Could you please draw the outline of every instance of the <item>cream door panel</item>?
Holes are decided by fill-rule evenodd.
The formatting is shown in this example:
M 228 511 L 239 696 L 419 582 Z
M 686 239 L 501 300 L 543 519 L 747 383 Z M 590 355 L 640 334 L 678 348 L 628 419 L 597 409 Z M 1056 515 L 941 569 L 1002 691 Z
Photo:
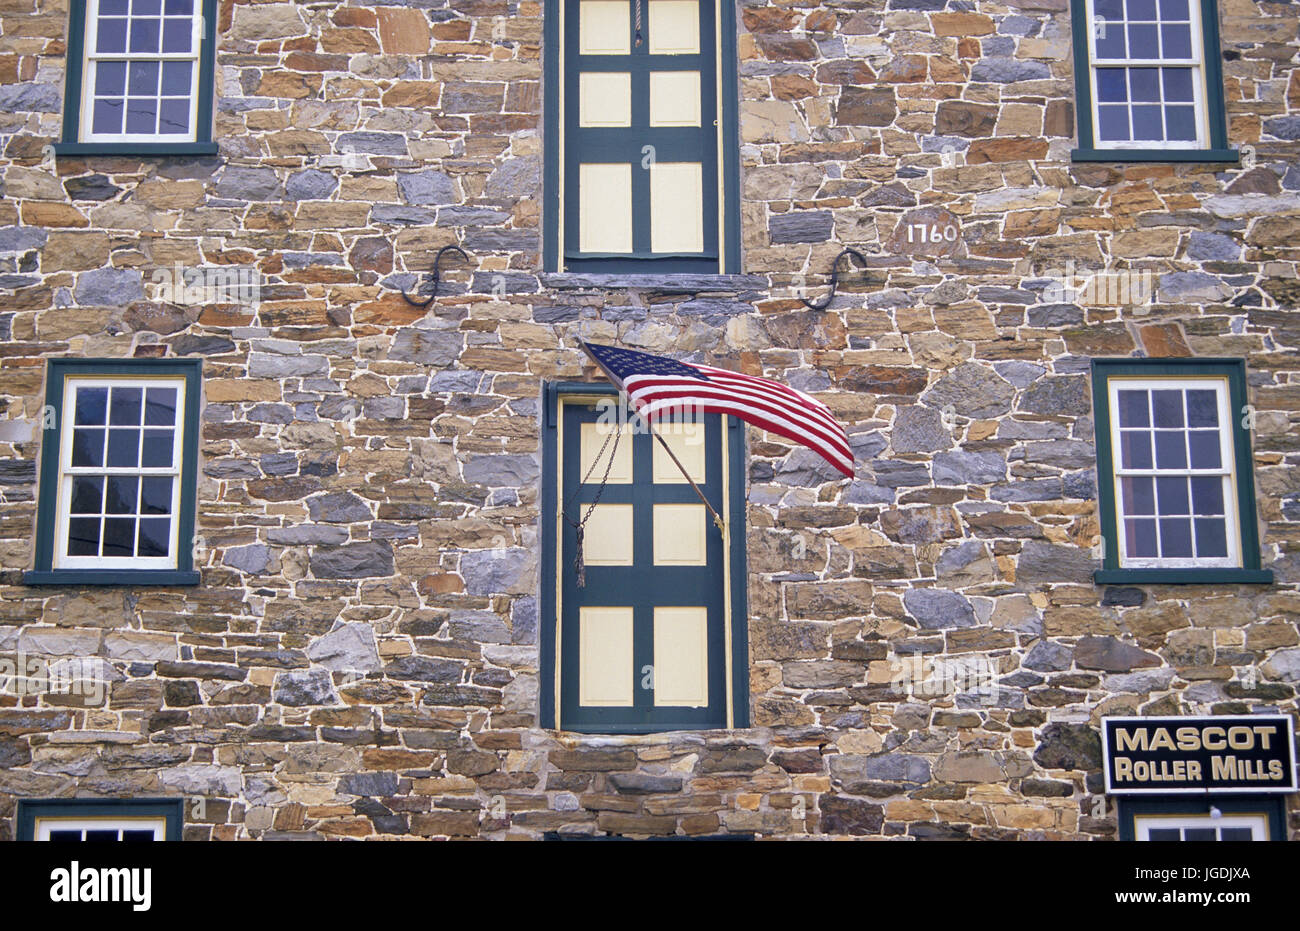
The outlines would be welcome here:
M 630 4 L 625 0 L 583 0 L 580 4 L 579 50 L 582 55 L 625 55 L 630 53 Z
M 699 8 L 697 0 L 648 0 L 649 54 L 696 54 L 700 53 Z
M 651 209 L 651 249 L 657 253 L 696 253 L 704 250 L 702 167 L 700 163 L 671 163 L 655 162 L 650 167 Z
M 654 127 L 699 127 L 701 123 L 701 90 L 699 73 L 694 71 L 669 71 L 665 72 L 651 72 L 649 78 L 649 126 Z
M 605 476 L 605 468 L 610 467 L 608 484 L 630 484 L 633 479 L 633 451 L 634 435 L 630 426 L 623 426 L 614 449 L 615 440 L 611 436 L 615 428 L 613 424 L 596 422 L 581 424 L 579 478 L 590 476 L 589 482 L 597 483 Z M 608 443 L 601 457 L 601 450 L 607 439 Z M 614 461 L 610 465 L 611 455 Z
M 580 607 L 579 612 L 579 704 L 587 706 L 632 706 L 634 694 L 633 657 L 633 609 L 629 607 Z
M 664 423 L 655 425 L 654 429 L 658 432 L 694 481 L 701 484 L 707 481 L 706 466 L 705 423 Z M 687 479 L 658 441 L 653 444 L 652 464 L 653 478 L 655 483 L 678 484 L 687 484 Z
M 634 530 L 633 506 L 629 504 L 596 504 L 584 527 L 584 562 L 591 566 L 632 566 L 634 559 Z M 586 505 L 582 512 L 586 514 Z
M 707 609 L 703 607 L 657 607 L 654 612 L 654 673 L 656 706 L 676 706 L 703 707 L 708 705 L 708 654 Z
M 584 72 L 579 75 L 579 125 L 585 128 L 618 128 L 631 126 L 631 74 L 627 72 Z
M 623 163 L 613 164 L 596 163 L 579 165 L 580 251 L 588 253 L 632 253 L 632 165 Z
M 706 510 L 702 504 L 654 504 L 653 509 L 653 542 L 654 564 L 658 566 L 703 566 L 707 564 L 707 529 Z

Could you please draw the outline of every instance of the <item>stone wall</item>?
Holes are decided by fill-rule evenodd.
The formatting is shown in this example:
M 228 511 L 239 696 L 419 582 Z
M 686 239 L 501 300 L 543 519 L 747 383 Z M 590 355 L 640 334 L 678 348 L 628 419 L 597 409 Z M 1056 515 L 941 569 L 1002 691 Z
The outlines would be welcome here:
M 215 158 L 44 158 L 59 130 L 68 4 L 62 0 L 0 1 L 0 652 L 101 658 L 113 682 L 105 703 L 0 696 L 0 838 L 12 835 L 15 798 L 81 795 L 199 797 L 187 838 L 539 835 L 543 832 L 1058 838 L 1114 837 L 1115 811 L 1098 805 L 1102 714 L 1295 711 L 1300 668 L 1300 508 L 1295 421 L 1299 418 L 1300 44 L 1295 3 L 1221 2 L 1230 142 L 1254 147 L 1245 165 L 1072 164 L 1073 82 L 1066 0 L 740 3 L 744 276 L 684 286 L 606 287 L 539 269 L 541 3 L 485 0 L 220 4 Z M 598 378 L 575 347 L 579 336 L 770 375 L 817 395 L 848 425 L 859 462 L 855 481 L 840 480 L 807 452 L 750 429 L 749 552 L 752 729 L 598 740 L 537 729 L 539 402 L 542 380 Z M 204 400 L 198 504 L 200 587 L 165 589 L 29 587 L 45 359 L 203 356 Z M 1098 522 L 1088 359 L 1128 355 L 1246 357 L 1249 367 L 1262 554 L 1275 586 L 1095 586 Z M 179 306 L 152 300 L 153 273 L 177 266 L 255 265 L 265 283 L 259 305 Z M 1151 270 L 1153 301 L 1125 309 L 1063 300 L 1052 285 L 1070 259 L 1083 268 Z M 889 684 L 902 663 L 965 659 L 997 669 L 996 693 L 905 696 Z M 426 314 L 400 298 L 450 242 L 474 256 Z M 822 313 L 802 307 L 845 244 L 871 259 Z M 905 240 L 918 217 L 961 233 L 930 254 Z

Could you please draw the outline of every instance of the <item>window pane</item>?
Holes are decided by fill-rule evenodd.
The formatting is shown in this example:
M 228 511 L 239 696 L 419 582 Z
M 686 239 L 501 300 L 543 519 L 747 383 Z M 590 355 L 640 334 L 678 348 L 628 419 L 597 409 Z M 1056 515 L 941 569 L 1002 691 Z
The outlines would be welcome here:
M 1120 390 L 1118 394 L 1119 418 L 1121 427 L 1149 426 L 1148 392 L 1144 391 L 1128 390 Z
M 109 431 L 108 451 L 106 465 L 111 468 L 133 468 L 138 467 L 139 443 L 140 433 L 138 429 L 114 429 Z
M 191 15 L 193 11 L 192 0 L 166 0 L 164 7 L 164 12 L 168 15 Z
M 1152 477 L 1125 477 L 1121 481 L 1124 509 L 1125 514 L 1155 514 L 1155 497 Z
M 1097 69 L 1097 76 L 1098 98 L 1099 102 L 1108 103 L 1123 102 L 1127 100 L 1127 91 L 1125 79 L 1125 69 L 1113 68 Z M 1120 392 L 1121 396 L 1125 394 L 1145 396 L 1145 392 L 1131 392 Z
M 97 133 L 105 133 L 120 134 L 122 131 L 125 108 L 124 102 L 119 99 L 115 100 L 95 99 L 92 122 L 92 132 Z
M 144 424 L 152 426 L 173 426 L 176 421 L 175 415 L 177 392 L 175 388 L 151 388 L 147 390 Z
M 96 52 L 101 53 L 124 53 L 126 49 L 127 19 L 101 17 L 96 24 Z
M 170 513 L 173 479 L 169 477 L 145 477 L 141 479 L 140 514 L 166 514 Z
M 1188 432 L 1188 442 L 1192 469 L 1216 469 L 1222 467 L 1221 456 L 1220 435 L 1218 431 L 1196 430 Z
M 137 511 L 137 499 L 139 479 L 134 476 L 109 476 L 107 484 L 107 493 L 105 501 L 105 512 L 111 514 L 127 514 L 134 515 Z
M 188 53 L 191 49 L 192 27 L 192 20 L 188 18 L 169 18 L 164 20 L 163 29 L 162 51 L 166 53 Z
M 115 829 L 90 829 L 85 831 L 85 842 L 118 842 L 118 831 Z
M 1155 426 L 1171 428 L 1184 426 L 1183 413 L 1183 392 L 1178 390 L 1157 390 L 1152 392 L 1153 409 Z
M 1132 137 L 1136 140 L 1159 140 L 1164 138 L 1161 109 L 1159 106 L 1135 106 L 1132 113 L 1134 132 Z
M 171 467 L 174 441 L 174 431 L 168 430 L 144 430 L 141 466 L 147 468 L 160 468 Z
M 1158 828 L 1154 828 L 1148 831 L 1148 837 L 1151 842 L 1159 841 L 1164 842 L 1181 840 L 1181 833 L 1178 829 Z
M 136 15 L 158 15 L 161 11 L 161 0 L 134 0 L 134 4 L 132 12 Z
M 1128 107 L 1123 105 L 1101 105 L 1099 109 L 1099 126 L 1100 138 L 1104 141 L 1128 141 L 1130 137 Z
M 1190 478 L 1193 513 L 1200 515 L 1220 515 L 1224 514 L 1223 478 L 1202 476 Z
M 99 539 L 101 522 L 99 518 L 72 518 L 69 522 L 67 556 L 97 556 L 99 552 Z
M 1160 26 L 1161 40 L 1161 57 L 1165 59 L 1190 59 L 1192 56 L 1191 29 L 1190 25 L 1175 24 Z
M 127 133 L 146 134 L 155 134 L 157 125 L 157 109 L 158 105 L 156 99 L 132 98 L 128 104 L 126 127 Z
M 101 0 L 99 8 L 100 15 L 115 15 L 126 16 L 128 12 L 129 0 Z
M 132 18 L 130 32 L 130 52 L 135 53 L 155 53 L 159 52 L 160 26 L 160 21 L 156 19 L 146 19 Z
M 1188 0 L 1159 0 L 1160 19 L 1167 21 L 1174 20 L 1180 20 L 1185 21 L 1189 19 L 1189 13 Z
M 1156 482 L 1157 496 L 1160 515 L 1185 515 L 1190 513 L 1189 506 L 1188 479 L 1179 475 L 1178 477 L 1157 477 Z
M 155 840 L 154 833 L 152 830 L 144 830 L 124 829 L 122 832 L 122 842 L 151 842 Z
M 1240 841 L 1251 841 L 1254 839 L 1252 829 L 1245 827 L 1228 827 L 1220 829 L 1221 840 L 1231 842 Z
M 104 518 L 104 538 L 102 555 L 107 558 L 114 557 L 131 557 L 135 555 L 134 549 L 136 522 L 134 518 Z
M 193 63 L 188 61 L 169 61 L 163 63 L 162 80 L 162 87 L 161 91 L 162 95 L 182 96 L 188 98 L 191 92 Z
M 189 132 L 189 118 L 190 100 L 180 98 L 169 98 L 162 101 L 160 110 L 159 133 L 164 134 L 183 134 Z
M 1181 431 L 1157 431 L 1155 435 L 1156 459 L 1156 468 L 1163 469 L 1185 469 L 1187 465 L 1185 434 Z
M 1131 557 L 1148 558 L 1157 556 L 1157 541 L 1155 523 L 1155 519 L 1129 519 L 1125 521 L 1126 537 L 1126 554 Z
M 1198 558 L 1227 557 L 1226 521 L 1222 518 L 1198 518 L 1194 521 L 1196 536 L 1196 547 Z
M 1131 90 L 1131 101 L 1160 101 L 1159 78 L 1159 68 L 1133 68 L 1128 70 Z
M 82 838 L 81 832 L 77 830 L 51 830 L 48 834 L 50 841 L 70 841 L 81 842 Z
M 73 436 L 73 443 L 71 465 L 75 467 L 103 467 L 105 429 L 75 429 Z
M 1188 427 L 1219 427 L 1218 416 L 1217 391 L 1209 390 L 1190 390 L 1186 393 L 1187 401 Z
M 152 96 L 157 94 L 160 71 L 160 63 L 155 61 L 149 62 L 132 61 L 129 67 L 129 93 L 133 95 Z
M 1194 107 L 1186 106 L 1166 107 L 1165 114 L 1167 130 L 1166 137 L 1169 141 L 1194 141 L 1196 137 L 1196 120 Z
M 1130 23 L 1127 27 L 1127 35 L 1129 47 L 1129 57 L 1135 59 L 1154 59 L 1159 57 L 1158 46 L 1158 29 L 1154 24 L 1148 25 L 1137 25 Z
M 1123 0 L 1096 0 L 1094 7 L 1095 15 L 1110 21 L 1124 19 L 1123 4 Z
M 1215 828 L 1187 828 L 1184 832 L 1184 839 L 1188 841 L 1217 841 Z
M 1168 558 L 1187 558 L 1193 555 L 1191 539 L 1191 520 L 1183 518 L 1160 519 L 1160 556 Z
M 1095 41 L 1097 59 L 1122 59 L 1126 57 L 1125 31 L 1122 23 L 1107 20 L 1104 29 L 1098 29 Z
M 73 479 L 71 500 L 69 512 L 73 514 L 102 514 L 104 479 L 100 477 L 80 476 Z
M 142 389 L 134 387 L 114 387 L 112 392 L 109 423 L 116 426 L 127 425 L 136 426 L 140 424 L 141 418 Z
M 96 73 L 95 94 L 99 96 L 120 96 L 125 92 L 126 72 L 127 67 L 125 62 L 117 61 L 108 61 L 96 63 Z
M 1154 20 L 1156 17 L 1156 7 L 1155 0 L 1126 0 L 1127 19 L 1132 20 Z
M 104 388 L 78 388 L 76 395 L 76 407 L 74 421 L 76 425 L 104 425 L 106 416 L 108 389 Z
M 169 548 L 170 519 L 141 519 L 139 523 L 139 546 L 138 557 L 167 557 Z
M 1151 435 L 1149 431 L 1139 430 L 1122 430 L 1121 435 L 1121 467 L 1127 469 L 1143 469 L 1152 468 L 1152 458 Z

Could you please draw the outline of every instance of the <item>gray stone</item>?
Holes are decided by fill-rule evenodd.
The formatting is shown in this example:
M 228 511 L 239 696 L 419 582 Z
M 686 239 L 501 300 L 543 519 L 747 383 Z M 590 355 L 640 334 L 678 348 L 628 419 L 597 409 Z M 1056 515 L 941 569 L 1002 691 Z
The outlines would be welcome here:
M 811 243 L 824 242 L 830 238 L 834 223 L 832 211 L 827 210 L 821 211 L 793 211 L 774 215 L 769 222 L 770 239 L 773 244 L 788 243 Z
M 329 197 L 338 186 L 338 179 L 330 173 L 314 169 L 307 169 L 292 174 L 286 183 L 285 194 L 286 198 L 293 201 L 308 200 L 320 200 Z
M 367 502 L 351 492 L 331 492 L 307 498 L 307 504 L 312 521 L 328 523 L 349 523 L 369 521 L 374 517 Z
M 537 195 L 540 184 L 540 158 L 535 156 L 509 159 L 496 168 L 488 178 L 484 186 L 484 194 L 490 197 L 513 198 Z
M 815 487 L 829 481 L 835 481 L 845 477 L 824 458 L 810 449 L 799 446 L 778 463 L 772 480 L 785 485 L 805 487 Z
M 1040 671 L 1060 671 L 1067 670 L 1072 666 L 1073 651 L 1067 646 L 1053 641 L 1043 640 L 1035 644 L 1024 658 L 1021 665 L 1025 668 Z
M 1300 114 L 1269 119 L 1264 121 L 1265 132 L 1277 138 L 1293 141 L 1300 140 Z
M 1023 458 L 1026 463 L 1041 463 L 1062 468 L 1083 469 L 1093 466 L 1096 460 L 1095 448 L 1092 443 L 1071 440 L 1051 440 L 1044 442 L 1027 443 L 1023 450 Z
M 474 551 L 463 554 L 460 560 L 460 573 L 465 582 L 467 593 L 477 596 L 508 594 L 532 594 L 535 580 L 536 554 L 529 550 L 517 547 L 507 549 Z
M 397 185 L 403 199 L 406 203 L 414 205 L 443 205 L 457 203 L 456 185 L 450 176 L 440 171 L 427 170 L 422 172 L 402 173 L 397 176 Z
M 261 472 L 256 463 L 243 460 L 229 459 L 217 459 L 206 462 L 203 470 L 204 474 L 214 478 L 223 479 L 257 479 L 261 477 Z
M 339 700 L 335 692 L 329 671 L 324 669 L 282 671 L 276 674 L 272 692 L 273 701 L 283 705 L 296 706 L 337 704 Z
M 1024 361 L 1015 360 L 1006 362 L 995 363 L 994 368 L 997 373 L 1016 388 L 1025 388 L 1046 373 L 1045 367 Z
M 622 794 L 645 795 L 681 791 L 683 784 L 683 776 L 674 774 L 659 775 L 641 772 L 630 772 L 626 773 L 610 773 L 607 779 L 616 791 Z
M 270 548 L 262 544 L 254 544 L 245 546 L 227 549 L 223 556 L 223 564 L 239 570 L 250 575 L 259 575 L 264 573 L 271 562 L 271 553 Z
M 1217 276 L 1202 272 L 1176 272 L 1161 275 L 1159 279 L 1159 299 L 1163 302 L 1205 303 L 1222 301 L 1232 296 L 1233 290 Z
M 0 252 L 22 252 L 43 247 L 48 240 L 48 231 L 44 229 L 35 227 L 0 227 Z
M 74 292 L 76 302 L 81 305 L 122 307 L 132 302 L 145 299 L 141 272 L 133 269 L 123 269 L 103 268 L 81 273 L 79 277 Z
M 1056 327 L 1081 325 L 1084 321 L 1084 313 L 1082 307 L 1076 304 L 1060 303 L 1030 306 L 1027 311 L 1027 318 L 1030 326 L 1039 327 Z
M 465 461 L 463 469 L 464 477 L 467 482 L 492 487 L 525 487 L 535 483 L 539 474 L 539 468 L 536 458 L 530 455 L 512 454 L 486 454 L 473 456 Z
M 454 205 L 445 207 L 437 212 L 437 226 L 472 227 L 491 226 L 506 223 L 510 217 L 508 213 L 492 209 Z
M 851 755 L 831 758 L 831 770 L 835 772 L 837 758 L 852 761 L 861 760 L 860 771 L 865 778 L 873 780 L 922 784 L 928 782 L 931 777 L 930 763 L 925 757 L 901 753 L 886 753 L 868 756 L 864 759 Z
M 276 379 L 293 376 L 318 375 L 327 375 L 329 371 L 329 363 L 327 357 L 320 355 L 284 355 L 276 353 L 267 353 L 251 352 L 248 361 L 250 378 L 272 378 Z
M 1300 682 L 1300 648 L 1278 650 L 1262 667 L 1268 676 L 1290 683 Z
M 894 488 L 930 485 L 930 472 L 926 463 L 889 460 L 874 460 L 869 463 L 876 485 Z
M 402 224 L 424 226 L 432 224 L 435 215 L 426 208 L 388 204 L 380 204 L 374 206 L 371 211 L 371 219 L 373 223 L 390 224 Z M 450 289 L 444 283 L 443 293 Z
M 922 395 L 922 400 L 929 405 L 941 409 L 949 405 L 960 415 L 972 418 L 988 418 L 1000 416 L 1010 411 L 1015 389 L 1005 380 L 985 366 L 968 361 L 942 377 Z
M 0 461 L 0 485 L 26 485 L 35 481 L 36 475 L 36 460 L 27 460 L 7 459 Z
M 482 643 L 511 643 L 510 631 L 502 618 L 493 611 L 479 610 L 475 611 L 454 611 L 449 619 L 449 629 L 454 639 Z
M 979 60 L 972 68 L 970 80 L 974 82 L 1003 83 L 1002 84 L 1024 81 L 1043 80 L 1050 79 L 1051 73 L 1047 64 L 1039 61 L 1026 61 L 1009 58 Z
M 328 545 L 345 543 L 349 536 L 346 528 L 303 524 L 284 528 L 276 528 L 267 531 L 267 538 L 270 543 L 290 546 L 320 544 Z
M 1046 415 L 1069 416 L 1087 415 L 1090 410 L 1090 387 L 1086 376 L 1053 376 L 1038 381 L 1023 392 L 1016 409 L 1020 411 Z
M 1046 583 L 1060 584 L 1077 583 L 1087 584 L 1091 581 L 1092 573 L 1098 566 L 1089 550 L 1075 546 L 1059 545 L 1036 541 L 1029 541 L 1024 544 L 1020 554 L 1016 576 L 1017 582 L 1023 585 Z
M 1110 692 L 1144 694 L 1169 689 L 1176 672 L 1168 667 L 1107 676 L 1103 680 L 1103 687 Z
M 463 335 L 454 330 L 431 330 L 407 328 L 398 331 L 388 355 L 391 360 L 414 362 L 432 366 L 447 366 L 453 363 L 460 354 L 463 347 Z
M 317 578 L 336 578 L 350 579 L 392 576 L 394 571 L 393 553 L 390 545 L 382 542 L 368 542 L 334 546 L 318 546 L 312 550 L 309 562 L 312 574 Z
M 1034 762 L 1046 769 L 1058 769 L 1092 771 L 1100 769 L 1102 764 L 1101 740 L 1098 732 L 1091 725 L 1079 724 L 1052 723 L 1043 728 L 1038 747 L 1033 755 Z
M 105 201 L 112 199 L 123 190 L 114 184 L 104 175 L 95 175 L 70 178 L 64 181 L 64 186 L 70 198 L 74 200 Z
M 1062 480 L 1058 477 L 1044 478 L 1009 482 L 995 487 L 991 490 L 989 496 L 994 500 L 1008 502 L 1018 502 L 1056 500 L 1061 498 L 1063 490 Z
M 909 615 L 915 619 L 923 630 L 934 630 L 972 627 L 978 624 L 970 602 L 964 597 L 956 593 L 937 589 L 910 589 L 904 595 L 904 605 Z
M 986 546 L 983 542 L 971 540 L 963 542 L 946 550 L 935 563 L 936 578 L 951 586 L 960 587 L 993 580 L 993 565 Z
M 336 144 L 336 150 L 341 153 L 352 153 L 390 155 L 408 155 L 407 140 L 403 135 L 394 133 L 370 132 L 350 132 L 339 135 Z
M 1194 230 L 1190 235 L 1190 239 L 1186 254 L 1189 259 L 1204 261 L 1236 262 L 1240 260 L 1243 246 L 1231 237 L 1218 233 Z
M 384 797 L 396 795 L 399 787 L 399 776 L 394 772 L 358 772 L 344 774 L 339 781 L 339 794 L 367 797 Z
M 382 668 L 373 630 L 369 624 L 362 622 L 338 622 L 331 631 L 315 640 L 307 647 L 306 654 L 313 662 L 333 671 L 370 672 Z
M 216 186 L 216 192 L 219 197 L 259 202 L 263 201 L 280 200 L 284 191 L 274 169 L 234 166 L 228 166 Z
M 933 478 L 936 485 L 984 484 L 1003 481 L 1006 476 L 1006 463 L 1002 456 L 995 452 L 969 452 L 961 450 L 936 454 L 933 464 Z
M 1079 668 L 1118 672 L 1126 672 L 1135 668 L 1150 667 L 1159 667 L 1162 663 L 1159 657 L 1134 645 L 1110 636 L 1091 636 L 1081 638 L 1076 644 L 1074 650 L 1074 659 Z
M 49 113 L 58 113 L 62 107 L 62 96 L 60 92 L 60 86 L 52 83 L 38 83 L 25 82 L 0 86 L 0 112 L 8 114 L 24 112 Z
M 891 442 L 894 453 L 933 452 L 949 448 L 952 444 L 952 439 L 939 411 L 919 405 L 899 407 L 890 435 Z

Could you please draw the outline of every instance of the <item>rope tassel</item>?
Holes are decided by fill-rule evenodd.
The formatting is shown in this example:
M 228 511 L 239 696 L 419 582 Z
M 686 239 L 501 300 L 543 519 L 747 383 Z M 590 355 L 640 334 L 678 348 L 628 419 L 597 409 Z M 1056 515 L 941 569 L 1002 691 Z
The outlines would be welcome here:
M 576 575 L 576 583 L 578 588 L 585 588 L 584 534 L 584 527 L 579 525 L 576 530 L 576 552 L 574 562 L 574 567 Z

